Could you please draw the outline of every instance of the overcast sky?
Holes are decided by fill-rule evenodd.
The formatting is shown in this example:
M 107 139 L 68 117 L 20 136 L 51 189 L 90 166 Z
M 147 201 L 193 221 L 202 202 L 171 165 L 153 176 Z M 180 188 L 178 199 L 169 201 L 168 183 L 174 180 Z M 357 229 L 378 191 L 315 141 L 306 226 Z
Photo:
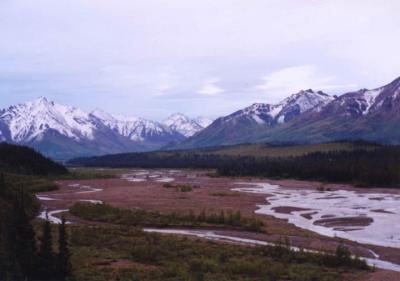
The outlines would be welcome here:
M 57 102 L 76 106 L 86 110 L 100 108 L 110 112 L 161 120 L 172 112 L 181 112 L 193 116 L 217 116 L 226 114 L 255 102 L 276 102 L 298 90 L 310 88 L 336 94 L 361 88 L 373 88 L 389 82 L 400 75 L 400 0 L 325 0 L 116 0 L 0 0 L 0 108 L 44 96 Z

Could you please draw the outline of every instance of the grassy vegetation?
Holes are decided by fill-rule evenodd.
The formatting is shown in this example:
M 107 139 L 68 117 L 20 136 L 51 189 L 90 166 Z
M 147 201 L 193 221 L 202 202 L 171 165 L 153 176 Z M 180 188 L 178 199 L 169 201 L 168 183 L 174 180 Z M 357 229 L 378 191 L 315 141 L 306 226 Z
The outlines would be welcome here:
M 226 212 L 222 211 L 218 213 L 214 212 L 207 212 L 204 210 L 196 215 L 192 210 L 188 213 L 176 213 L 164 214 L 157 212 L 153 212 L 140 209 L 130 210 L 116 208 L 106 204 L 99 204 L 77 203 L 69 210 L 72 214 L 87 220 L 135 226 L 155 226 L 160 227 L 183 226 L 189 227 L 198 226 L 214 226 L 227 227 L 253 231 L 263 231 L 263 223 L 259 220 L 255 218 L 251 218 L 243 217 L 240 212 Z
M 174 185 L 170 183 L 165 183 L 167 184 L 163 184 L 163 187 L 168 188 L 172 188 L 179 192 L 189 192 L 193 190 L 193 186 L 186 184 L 184 184 Z
M 220 191 L 222 192 L 213 192 L 209 193 L 209 195 L 219 197 L 236 197 L 241 195 L 237 192 L 226 192 Z
M 161 235 L 153 233 L 145 233 L 135 228 L 127 227 L 98 226 L 94 227 L 70 226 L 72 250 L 73 273 L 75 280 L 90 281 L 164 280 L 222 281 L 227 280 L 248 281 L 284 280 L 301 281 L 316 280 L 320 281 L 349 280 L 349 273 L 356 274 L 368 268 L 364 262 L 351 258 L 346 250 L 342 249 L 335 255 L 325 255 L 290 251 L 285 244 L 275 247 L 247 247 L 193 239 L 182 237 Z
M 127 171 L 125 169 L 99 168 L 69 168 L 69 173 L 61 177 L 57 177 L 57 179 L 64 179 L 66 180 L 71 179 L 75 180 L 94 179 L 109 179 L 119 177 L 117 176 Z

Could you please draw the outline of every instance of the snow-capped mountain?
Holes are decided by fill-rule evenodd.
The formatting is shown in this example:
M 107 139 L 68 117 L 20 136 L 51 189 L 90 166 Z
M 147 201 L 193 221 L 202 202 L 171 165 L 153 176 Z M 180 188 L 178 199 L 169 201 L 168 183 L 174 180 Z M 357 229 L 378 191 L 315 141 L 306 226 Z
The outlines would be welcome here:
M 96 118 L 105 125 L 111 129 L 117 132 L 121 135 L 128 138 L 133 141 L 153 141 L 162 140 L 166 142 L 173 141 L 182 140 L 183 138 L 179 133 L 160 123 L 153 121 L 148 120 L 138 117 L 128 117 L 120 115 L 114 116 L 98 109 L 91 112 L 91 116 Z
M 317 111 L 305 113 L 286 125 L 265 133 L 258 139 L 263 141 L 270 142 L 282 141 L 285 142 L 294 141 L 304 143 L 311 143 L 341 140 L 364 140 L 389 144 L 400 144 L 400 77 L 385 86 L 371 90 L 363 89 L 358 91 L 346 93 L 340 96 Z
M 32 146 L 48 156 L 62 159 L 72 157 L 131 151 L 142 151 L 160 148 L 168 143 L 184 140 L 184 136 L 177 132 L 173 131 L 163 124 L 141 118 L 113 116 L 105 112 L 98 110 L 88 113 L 74 107 L 62 105 L 48 100 L 42 97 L 36 100 L 11 106 L 7 109 L 0 111 L 0 140 L 4 141 Z
M 191 147 L 216 145 L 236 143 L 240 139 L 253 135 L 256 132 L 265 128 L 272 128 L 284 123 L 288 122 L 297 116 L 307 111 L 313 110 L 318 111 L 325 105 L 335 99 L 334 98 L 320 91 L 316 92 L 309 90 L 303 90 L 286 98 L 277 104 L 257 103 L 243 109 L 235 112 L 227 116 L 216 119 L 213 123 L 193 137 L 183 142 L 183 146 Z
M 338 97 L 333 97 L 319 91 L 306 90 L 296 93 L 276 104 L 269 104 L 257 103 L 224 117 L 218 119 L 205 129 L 182 143 L 180 148 L 192 148 L 233 144 L 255 142 L 284 143 L 314 143 L 339 140 L 349 140 L 360 139 L 385 143 L 400 144 L 400 77 L 387 85 L 373 90 L 362 89 L 355 92 L 346 93 Z
M 306 90 L 303 90 L 285 99 L 277 105 L 275 107 L 272 113 L 278 113 L 274 117 L 278 123 L 284 123 L 288 122 L 297 116 L 309 110 L 317 112 L 321 110 L 324 106 L 334 100 L 335 98 L 331 96 L 320 91 L 316 92 L 310 89 Z
M 204 116 L 200 116 L 194 119 L 194 121 L 202 127 L 205 128 L 209 126 L 209 125 L 215 120 L 209 117 Z
M 84 139 L 93 139 L 96 126 L 91 122 L 88 114 L 76 108 L 62 105 L 50 101 L 42 97 L 34 101 L 12 106 L 2 112 L 0 118 L 9 130 L 11 140 L 15 142 L 28 142 L 36 139 L 40 139 L 46 131 L 51 130 L 57 131 L 60 134 L 78 141 Z
M 231 122 L 236 123 L 246 121 L 247 123 L 260 124 L 265 124 L 271 126 L 278 124 L 287 122 L 302 113 L 309 110 L 320 110 L 325 105 L 335 98 L 320 91 L 316 92 L 310 89 L 308 90 L 303 90 L 286 98 L 277 104 L 256 103 L 225 117 L 220 118 L 222 123 Z
M 205 128 L 204 127 L 194 120 L 181 113 L 175 113 L 167 118 L 164 122 L 165 125 L 172 130 L 180 133 L 186 137 L 190 137 Z

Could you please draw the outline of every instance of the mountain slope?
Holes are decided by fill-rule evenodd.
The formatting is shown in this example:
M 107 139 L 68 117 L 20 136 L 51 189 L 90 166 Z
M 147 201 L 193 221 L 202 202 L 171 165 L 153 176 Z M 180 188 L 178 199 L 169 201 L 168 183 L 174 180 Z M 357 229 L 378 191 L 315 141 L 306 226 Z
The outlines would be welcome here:
M 182 143 L 178 148 L 190 148 L 247 143 L 267 142 L 280 144 L 287 143 L 297 144 L 329 142 L 339 140 L 363 140 L 391 144 L 400 144 L 400 78 L 398 78 L 385 86 L 372 90 L 362 89 L 358 91 L 346 93 L 338 97 L 332 97 L 320 92 L 315 92 L 311 90 L 302 91 L 287 98 L 275 105 L 267 104 L 256 104 L 215 120 L 209 127 Z
M 137 117 L 114 116 L 103 111 L 99 110 L 95 110 L 90 115 L 99 122 L 120 135 L 125 137 L 135 142 L 144 142 L 149 149 L 154 149 L 171 142 L 180 141 L 186 138 L 179 133 L 178 131 L 172 130 L 166 126 L 157 122 L 152 121 Z
M 382 143 L 395 144 L 400 144 L 400 77 L 387 85 L 373 90 L 364 89 L 354 92 L 347 93 L 339 97 L 325 106 L 320 111 L 309 112 L 281 127 L 259 134 L 257 141 L 276 142 L 284 142 L 295 141 L 299 143 L 313 143 L 346 139 L 349 140 L 355 140 L 360 139 Z
M 57 175 L 64 174 L 68 173 L 67 169 L 62 165 L 54 162 L 46 158 L 37 152 L 30 148 L 22 146 L 8 144 L 4 143 L 0 143 L 0 170 L 3 172 L 8 172 L 21 174 L 34 175 Z
M 181 148 L 190 148 L 206 146 L 225 145 L 235 144 L 248 141 L 251 142 L 259 132 L 279 126 L 281 124 L 289 122 L 296 117 L 307 111 L 318 111 L 324 106 L 333 100 L 334 98 L 322 92 L 315 92 L 311 90 L 306 90 L 294 94 L 275 105 L 269 104 L 257 103 L 224 117 L 219 118 L 206 128 L 193 137 L 185 141 L 181 144 Z
M 172 130 L 180 133 L 186 137 L 188 137 L 192 136 L 203 129 L 205 128 L 194 120 L 180 113 L 176 113 L 166 118 L 168 119 L 164 120 L 164 124 Z M 207 122 L 205 119 L 201 120 L 203 124 Z
M 99 112 L 87 113 L 77 108 L 58 104 L 43 98 L 13 106 L 0 112 L 0 140 L 30 146 L 50 157 L 56 159 L 67 159 L 79 156 L 86 156 L 135 151 L 145 151 L 158 148 L 170 142 L 184 140 L 183 136 L 156 122 L 138 118 L 117 119 L 108 114 L 104 113 L 100 116 Z M 109 119 L 104 118 L 106 115 Z

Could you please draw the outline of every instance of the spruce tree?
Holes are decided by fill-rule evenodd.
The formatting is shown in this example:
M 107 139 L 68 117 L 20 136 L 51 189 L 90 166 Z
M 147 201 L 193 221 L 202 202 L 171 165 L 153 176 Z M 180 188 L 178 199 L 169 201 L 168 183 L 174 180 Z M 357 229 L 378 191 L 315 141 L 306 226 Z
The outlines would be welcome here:
M 47 218 L 43 225 L 43 233 L 40 239 L 40 244 L 39 257 L 40 263 L 39 268 L 39 277 L 45 280 L 49 280 L 54 279 L 54 255 L 52 249 L 52 240 L 51 227 L 50 223 Z
M 14 210 L 14 206 L 10 205 L 11 206 L 6 206 L 7 209 L 5 213 L 4 221 L 2 221 L 4 228 L 2 232 L 3 245 L 3 249 L 5 256 L 2 257 L 2 261 L 5 271 L 4 273 L 0 274 L 3 279 L 0 280 L 11 280 L 16 281 L 25 279 L 22 273 L 22 270 L 17 257 L 17 245 L 19 242 L 17 228 L 17 214 Z
M 65 280 L 66 278 L 70 273 L 70 253 L 68 247 L 68 234 L 66 230 L 66 223 L 65 218 L 63 215 L 61 219 L 61 223 L 59 226 L 59 246 L 58 261 L 58 265 L 57 267 L 60 277 L 61 280 Z
M 33 274 L 34 268 L 33 262 L 36 258 L 36 254 L 35 233 L 31 224 L 28 216 L 25 209 L 25 201 L 24 199 L 25 195 L 23 191 L 21 191 L 19 200 L 15 203 L 16 217 L 15 223 L 17 239 L 17 242 L 15 246 L 15 253 L 18 261 L 21 268 L 22 273 L 26 278 L 30 278 Z
M 2 172 L 0 175 L 0 198 L 5 198 L 7 195 L 7 189 L 5 181 L 4 175 Z

